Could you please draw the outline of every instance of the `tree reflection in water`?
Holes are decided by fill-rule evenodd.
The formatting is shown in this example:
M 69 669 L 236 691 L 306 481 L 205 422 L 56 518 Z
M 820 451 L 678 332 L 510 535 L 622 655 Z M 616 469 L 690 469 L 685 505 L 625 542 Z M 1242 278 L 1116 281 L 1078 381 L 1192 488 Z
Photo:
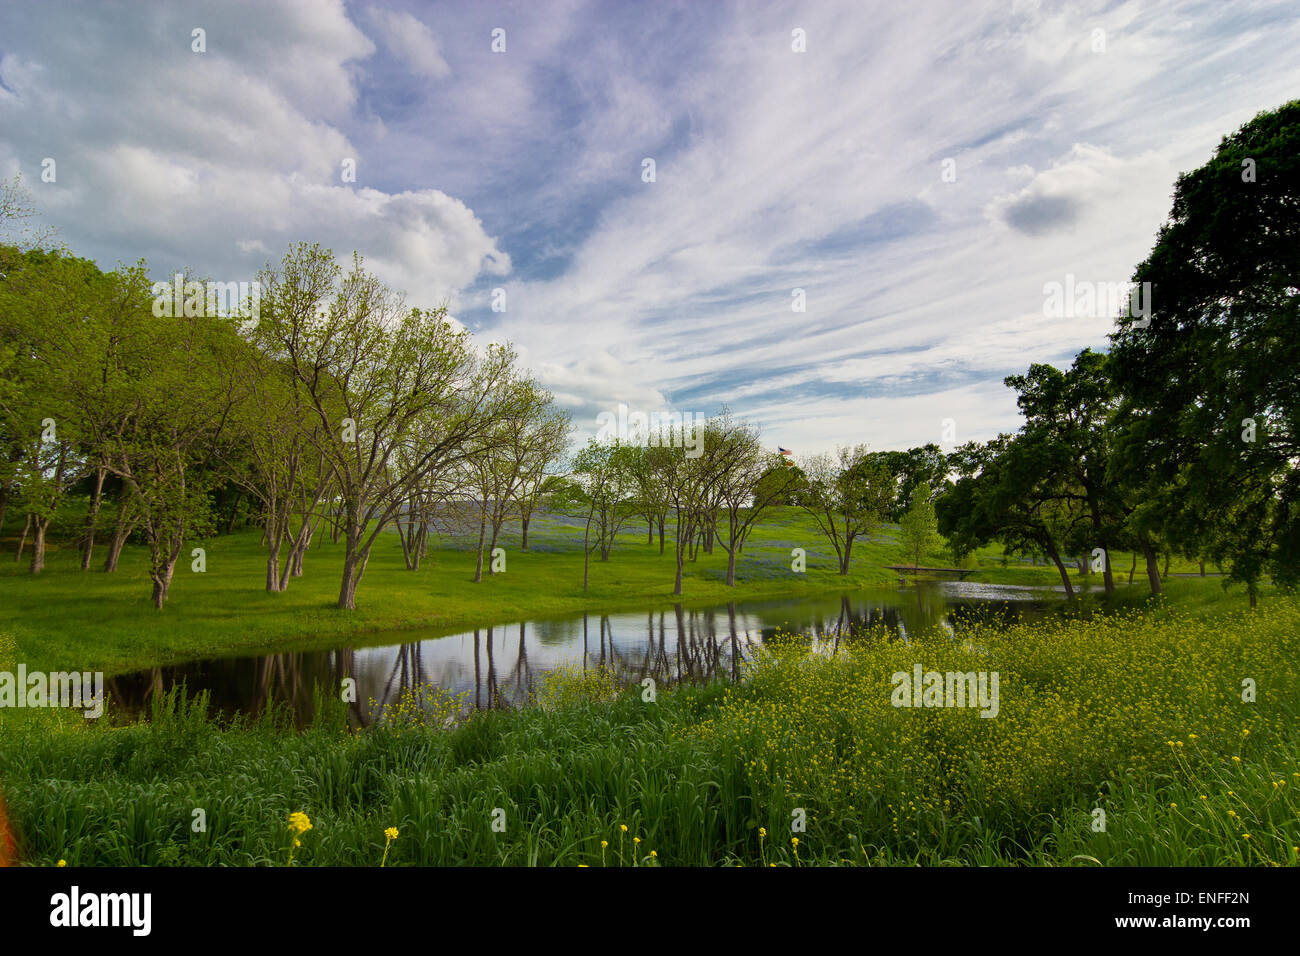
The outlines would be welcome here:
M 489 628 L 382 647 L 353 647 L 205 661 L 110 678 L 106 683 L 111 711 L 129 718 L 149 714 L 154 698 L 184 681 L 190 694 L 205 690 L 216 715 L 260 714 L 272 705 L 290 712 L 300 727 L 313 720 L 316 694 L 338 697 L 345 678 L 356 680 L 356 700 L 348 703 L 348 720 L 354 727 L 372 726 L 401 701 L 434 688 L 461 698 L 464 713 L 528 704 L 539 678 L 558 667 L 604 668 L 627 686 L 651 677 L 659 688 L 720 678 L 736 680 L 764 643 L 780 631 L 802 634 L 811 653 L 839 654 L 847 642 L 906 641 L 925 631 L 941 631 L 955 638 L 973 623 L 1005 625 L 1046 608 L 1045 601 L 953 599 L 940 588 L 910 587 L 903 592 L 874 596 L 866 592 L 835 597 L 692 609 L 681 606 L 635 614 L 602 614 Z

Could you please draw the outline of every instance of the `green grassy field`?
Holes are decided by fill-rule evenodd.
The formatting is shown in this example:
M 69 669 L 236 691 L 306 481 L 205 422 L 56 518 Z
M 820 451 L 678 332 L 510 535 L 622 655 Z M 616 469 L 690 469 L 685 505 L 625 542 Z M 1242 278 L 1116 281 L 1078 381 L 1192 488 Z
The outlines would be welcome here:
M 16 547 L 11 535 L 0 555 L 0 630 L 14 635 L 22 658 L 32 668 L 101 670 L 111 674 L 200 658 L 335 645 L 342 639 L 383 640 L 383 632 L 416 627 L 435 632 L 591 611 L 647 609 L 674 603 L 709 605 L 760 597 L 795 596 L 898 584 L 898 575 L 883 566 L 902 562 L 892 527 L 883 528 L 869 540 L 856 542 L 849 576 L 837 574 L 834 552 L 798 509 L 774 509 L 756 531 L 738 563 L 736 588 L 725 585 L 726 553 L 720 548 L 687 564 L 682 598 L 672 596 L 674 569 L 671 538 L 665 555 L 647 541 L 644 526 L 624 531 L 609 562 L 593 559 L 589 592 L 582 593 L 582 529 L 574 520 L 540 519 L 530 531 L 530 551 L 521 550 L 518 528 L 509 527 L 500 544 L 507 552 L 506 572 L 473 583 L 475 541 L 438 539 L 418 571 L 406 570 L 396 534 L 386 534 L 377 543 L 360 586 L 355 613 L 336 610 L 343 549 L 321 534 L 306 558 L 304 574 L 283 593 L 265 592 L 265 554 L 255 529 L 192 543 L 206 551 L 206 572 L 193 573 L 188 548 L 178 565 L 166 607 L 160 613 L 150 606 L 147 553 L 141 546 L 127 546 L 116 573 L 81 572 L 75 550 L 52 548 L 45 572 L 33 578 L 13 557 Z M 1003 562 L 998 547 L 978 551 L 969 561 L 979 571 L 969 579 L 1018 584 L 1060 585 L 1054 568 Z M 791 548 L 807 551 L 807 572 L 791 571 Z M 925 560 L 930 566 L 948 566 L 952 560 L 937 552 Z M 1147 595 L 1145 576 L 1135 576 L 1133 592 Z M 1114 565 L 1127 568 L 1127 556 L 1115 555 Z M 1185 563 L 1175 563 L 1173 570 L 1194 570 Z

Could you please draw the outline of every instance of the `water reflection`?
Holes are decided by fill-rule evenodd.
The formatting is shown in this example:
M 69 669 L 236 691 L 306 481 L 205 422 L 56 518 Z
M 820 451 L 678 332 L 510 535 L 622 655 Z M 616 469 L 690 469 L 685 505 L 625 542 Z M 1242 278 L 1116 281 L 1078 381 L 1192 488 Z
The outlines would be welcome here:
M 1053 598 L 1037 592 L 953 582 L 932 582 L 897 591 L 723 605 L 700 609 L 682 607 L 634 613 L 600 614 L 513 624 L 442 636 L 403 632 L 405 643 L 210 660 L 111 678 L 107 685 L 113 710 L 131 715 L 149 712 L 150 698 L 184 680 L 191 691 L 208 690 L 214 710 L 224 715 L 261 713 L 269 702 L 287 706 L 301 724 L 312 719 L 314 689 L 337 697 L 346 678 L 355 680 L 356 700 L 349 703 L 349 718 L 355 727 L 374 724 L 406 694 L 430 686 L 461 697 L 466 710 L 511 707 L 527 703 L 539 677 L 559 667 L 608 668 L 624 683 L 637 683 L 650 676 L 659 687 L 720 677 L 738 678 L 742 665 L 779 631 L 803 633 L 812 648 L 834 654 L 845 639 L 869 632 L 873 639 L 910 641 L 913 636 L 938 629 L 955 637 L 974 623 L 1004 625 L 1041 612 Z

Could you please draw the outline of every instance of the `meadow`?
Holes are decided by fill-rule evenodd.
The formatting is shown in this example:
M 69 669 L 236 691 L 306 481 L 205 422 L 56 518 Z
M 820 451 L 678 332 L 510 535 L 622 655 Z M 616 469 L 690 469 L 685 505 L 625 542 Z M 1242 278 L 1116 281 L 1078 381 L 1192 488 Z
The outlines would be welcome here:
M 88 720 L 62 709 L 0 712 L 0 783 L 20 861 L 35 865 L 429 865 L 1295 865 L 1300 837 L 1300 602 L 1270 587 L 1255 612 L 1215 578 L 1171 578 L 1164 600 L 1150 602 L 1141 572 L 1130 587 L 1116 570 L 1121 587 L 1109 603 L 1092 594 L 1038 623 L 897 641 L 883 631 L 859 633 L 831 655 L 796 634 L 773 640 L 738 682 L 675 686 L 651 701 L 598 670 L 553 673 L 537 688 L 535 706 L 456 717 L 455 702 L 427 692 L 381 726 L 357 732 L 333 697 L 318 699 L 315 724 L 299 731 L 286 711 L 221 721 L 182 690 L 155 696 L 148 720 Z M 482 625 L 527 615 L 672 604 L 672 555 L 629 528 L 608 563 L 593 562 L 592 587 L 583 594 L 579 527 L 551 518 L 532 531 L 528 553 L 507 538 L 508 570 L 474 585 L 472 542 L 444 539 L 417 571 L 406 571 L 395 537 L 375 549 L 354 614 L 333 609 L 340 557 L 328 540 L 308 554 L 306 573 L 280 595 L 260 590 L 265 558 L 254 530 L 205 541 L 207 572 L 181 571 L 162 612 L 149 606 L 144 555 L 129 547 L 116 574 L 81 573 L 71 550 L 53 550 L 48 570 L 33 580 L 12 564 L 0 571 L 0 670 L 28 667 L 125 670 L 207 656 L 365 640 L 405 627 Z M 687 565 L 687 604 L 895 584 L 892 528 L 858 549 L 847 580 L 797 511 L 779 509 L 760 527 L 740 563 L 738 588 L 727 588 L 722 550 Z M 975 709 L 893 707 L 891 677 L 920 663 L 927 671 L 998 671 L 1001 699 L 997 718 L 981 718 Z M 975 580 L 1053 585 L 1054 569 L 1007 561 L 992 547 L 971 557 Z M 808 549 L 808 573 L 789 572 L 790 548 Z M 1255 681 L 1256 699 L 1242 700 L 1245 679 Z
M 76 549 L 51 547 L 46 570 L 34 578 L 14 559 L 16 535 L 10 534 L 0 555 L 0 630 L 13 635 L 29 668 L 100 670 L 112 674 L 216 656 L 336 646 L 342 638 L 385 640 L 383 633 L 408 628 L 455 630 L 572 613 L 718 604 L 759 597 L 794 596 L 897 584 L 898 575 L 883 566 L 902 563 L 892 525 L 857 543 L 849 575 L 838 575 L 833 551 L 798 509 L 780 508 L 767 512 L 739 560 L 736 588 L 725 584 L 726 554 L 720 547 L 687 563 L 682 597 L 672 595 L 674 562 L 670 529 L 665 553 L 647 539 L 644 522 L 624 530 L 608 563 L 593 556 L 589 591 L 583 593 L 582 527 L 576 519 L 543 516 L 530 527 L 529 551 L 522 551 L 518 525 L 507 525 L 500 544 L 506 551 L 506 571 L 473 583 L 476 538 L 445 536 L 435 542 L 418 570 L 407 570 L 396 533 L 386 533 L 375 547 L 359 589 L 355 613 L 336 610 L 343 549 L 322 532 L 305 558 L 303 577 L 293 578 L 286 593 L 264 591 L 266 555 L 255 528 L 192 543 L 205 551 L 205 572 L 194 573 L 188 553 L 178 565 L 167 606 L 158 612 L 149 604 L 148 555 L 141 546 L 127 546 L 115 573 L 81 572 Z M 979 570 L 968 579 L 1020 584 L 1060 585 L 1054 568 L 1005 561 L 995 545 L 974 553 L 967 563 Z M 807 552 L 807 572 L 791 571 L 791 550 L 798 546 Z M 81 524 L 70 508 L 62 530 L 68 538 Z M 948 566 L 952 560 L 939 551 L 926 557 L 929 564 Z M 1133 590 L 1146 594 L 1145 577 L 1138 573 Z M 1116 554 L 1113 565 L 1127 568 L 1127 556 Z M 1172 570 L 1195 570 L 1188 562 L 1176 562 Z
M 0 740 L 0 774 L 23 860 L 44 865 L 285 865 L 351 865 L 391 865 L 1276 865 L 1296 865 L 1300 832 L 1300 604 L 1279 596 L 1253 612 L 1223 606 L 1214 614 L 1191 614 L 1167 607 L 1084 618 L 1062 616 L 1030 626 L 904 643 L 866 632 L 835 654 L 813 653 L 798 636 L 774 642 L 738 683 L 680 686 L 650 702 L 597 672 L 555 674 L 542 685 L 534 707 L 481 713 L 448 730 L 449 709 L 408 707 L 404 717 L 363 733 L 349 730 L 339 709 L 323 705 L 319 722 L 300 734 L 272 714 L 222 727 L 180 693 L 157 698 L 150 722 L 118 727 L 56 711 L 10 711 Z M 993 720 L 961 708 L 910 709 L 891 706 L 891 675 L 917 664 L 938 671 L 988 669 L 1000 672 L 1000 711 Z M 291 813 L 305 813 L 312 829 L 290 832 Z

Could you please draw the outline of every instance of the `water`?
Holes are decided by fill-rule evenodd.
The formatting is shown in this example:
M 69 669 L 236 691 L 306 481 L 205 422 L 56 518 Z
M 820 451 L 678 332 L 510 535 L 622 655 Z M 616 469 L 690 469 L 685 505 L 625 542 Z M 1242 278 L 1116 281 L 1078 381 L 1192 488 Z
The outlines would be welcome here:
M 149 697 L 184 681 L 191 692 L 206 690 L 218 712 L 257 714 L 270 702 L 290 704 L 300 722 L 310 719 L 314 684 L 336 693 L 345 677 L 355 678 L 357 701 L 349 706 L 353 725 L 373 725 L 407 690 L 428 685 L 462 697 L 465 710 L 516 706 L 526 702 L 537 677 L 559 667 L 610 667 L 627 683 L 653 677 L 658 686 L 735 676 L 761 645 L 779 631 L 804 633 L 812 640 L 832 643 L 865 627 L 881 627 L 891 640 L 908 640 L 913 635 L 938 629 L 953 635 L 974 621 L 1004 625 L 1041 614 L 1063 596 L 1048 589 L 934 580 L 894 590 L 862 590 L 851 594 L 741 602 L 711 607 L 578 615 L 560 619 L 532 620 L 447 634 L 406 631 L 394 633 L 392 642 L 356 646 L 207 660 L 109 678 L 110 709 L 128 715 L 148 712 Z

